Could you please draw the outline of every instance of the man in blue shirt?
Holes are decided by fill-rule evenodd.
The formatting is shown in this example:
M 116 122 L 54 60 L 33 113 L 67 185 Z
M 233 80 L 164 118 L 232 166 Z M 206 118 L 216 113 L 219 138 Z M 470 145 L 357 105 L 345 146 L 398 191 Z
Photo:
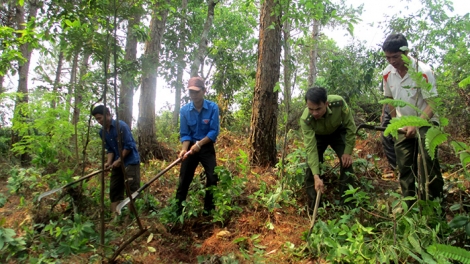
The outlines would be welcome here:
M 120 201 L 124 200 L 125 185 L 125 181 L 128 182 L 131 192 L 135 192 L 140 186 L 140 160 L 135 141 L 129 127 L 125 122 L 120 119 L 118 124 L 113 118 L 112 120 L 109 109 L 100 104 L 92 110 L 92 114 L 97 122 L 104 127 L 99 132 L 100 138 L 103 138 L 103 130 L 104 132 L 104 146 L 107 152 L 107 160 L 105 164 L 105 169 L 112 169 L 110 183 L 110 189 L 111 211 L 116 214 L 116 208 Z M 122 158 L 120 157 L 117 130 L 119 126 L 122 151 Z M 124 162 L 125 174 L 121 168 L 121 162 Z M 125 175 L 127 179 L 124 178 Z
M 206 175 L 206 188 L 217 185 L 218 178 L 214 173 L 214 169 L 216 165 L 216 158 L 214 144 L 219 133 L 219 110 L 217 104 L 211 101 L 203 99 L 206 91 L 203 78 L 199 77 L 192 77 L 188 82 L 188 86 L 191 102 L 181 108 L 180 115 L 180 139 L 182 143 L 182 148 L 179 157 L 183 159 L 181 166 L 179 178 L 179 183 L 176 195 L 178 202 L 178 209 L 177 214 L 180 215 L 183 209 L 182 202 L 186 200 L 189 187 L 194 177 L 195 170 L 200 162 L 204 168 Z M 204 210 L 203 215 L 209 215 L 215 207 L 213 199 L 213 195 L 211 191 L 206 191 L 204 203 Z

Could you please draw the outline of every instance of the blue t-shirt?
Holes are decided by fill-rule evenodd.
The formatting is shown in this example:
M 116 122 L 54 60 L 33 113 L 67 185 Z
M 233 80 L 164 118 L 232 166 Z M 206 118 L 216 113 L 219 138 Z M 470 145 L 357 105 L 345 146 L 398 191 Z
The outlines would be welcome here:
M 194 142 L 201 140 L 206 137 L 210 138 L 212 142 L 216 142 L 217 137 L 220 131 L 219 114 L 219 109 L 216 103 L 208 100 L 204 100 L 202 109 L 199 113 L 195 108 L 193 102 L 190 103 L 182 107 L 180 111 L 180 138 L 181 142 L 188 141 Z
M 132 165 L 136 165 L 140 163 L 139 153 L 138 153 L 135 142 L 130 129 L 128 125 L 124 121 L 120 120 L 119 122 L 119 126 L 121 133 L 121 138 L 122 150 L 126 149 L 131 151 L 124 159 L 124 166 Z M 104 142 L 107 153 L 114 153 L 114 161 L 119 158 L 118 137 L 116 125 L 116 120 L 112 119 L 110 128 L 109 133 L 105 133 L 105 142 Z M 99 132 L 100 138 L 102 138 L 103 127 Z

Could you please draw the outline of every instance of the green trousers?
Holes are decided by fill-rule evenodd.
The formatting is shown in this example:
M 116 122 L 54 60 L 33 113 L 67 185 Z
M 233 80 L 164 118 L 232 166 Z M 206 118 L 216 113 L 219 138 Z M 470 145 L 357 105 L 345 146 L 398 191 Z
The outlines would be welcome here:
M 420 198 L 424 200 L 426 196 L 426 180 L 424 166 L 425 164 L 428 175 L 429 183 L 429 197 L 431 200 L 437 198 L 443 198 L 443 187 L 444 183 L 442 175 L 440 171 L 440 166 L 437 157 L 437 148 L 435 155 L 436 159 L 432 160 L 425 147 L 425 135 L 429 128 L 430 127 L 421 127 L 419 131 L 421 142 L 425 153 L 421 153 L 419 145 L 419 139 L 415 138 L 407 139 L 404 135 L 400 134 L 395 144 L 395 151 L 397 159 L 397 164 L 399 175 L 400 186 L 404 197 L 415 197 L 417 193 L 417 186 L 421 186 Z M 406 201 L 409 207 L 417 200 L 409 200 L 411 201 Z M 421 160 L 418 160 L 418 155 L 420 152 Z
M 345 197 L 343 197 L 344 192 L 349 189 L 348 185 L 355 185 L 354 172 L 352 165 L 347 168 L 343 168 L 341 158 L 344 153 L 345 147 L 346 146 L 345 142 L 346 130 L 341 127 L 329 135 L 316 135 L 317 147 L 318 154 L 320 164 L 324 161 L 323 154 L 329 145 L 335 152 L 339 159 L 340 165 L 340 174 L 339 189 L 341 196 L 341 204 L 344 204 Z M 311 169 L 307 167 L 305 178 L 305 186 L 308 198 L 308 203 L 309 209 L 313 209 L 315 204 L 316 196 L 316 192 L 315 188 L 314 179 Z

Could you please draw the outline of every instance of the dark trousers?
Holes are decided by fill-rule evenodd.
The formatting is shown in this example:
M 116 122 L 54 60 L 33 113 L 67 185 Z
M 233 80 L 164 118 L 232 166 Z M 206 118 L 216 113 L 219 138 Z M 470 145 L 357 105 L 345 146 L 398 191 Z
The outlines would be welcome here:
M 399 180 L 403 196 L 406 197 L 410 196 L 415 197 L 417 190 L 415 182 L 416 180 L 420 183 L 422 192 L 420 194 L 423 200 L 425 198 L 426 182 L 424 164 L 425 162 L 429 178 L 429 199 L 443 198 L 443 187 L 444 183 L 442 175 L 440 171 L 440 166 L 437 157 L 437 150 L 436 148 L 435 159 L 431 159 L 425 147 L 425 135 L 429 128 L 430 127 L 420 127 L 419 131 L 424 151 L 424 153 L 421 153 L 419 145 L 418 138 L 407 139 L 404 135 L 400 134 L 396 143 L 395 144 L 395 149 L 397 160 L 397 165 L 399 173 Z M 414 200 L 406 201 L 409 207 L 416 201 Z M 418 162 L 418 153 L 420 153 L 423 160 Z
M 392 136 L 390 135 L 386 136 L 385 137 L 383 132 L 381 138 L 381 139 L 384 152 L 391 168 L 394 170 L 396 169 L 396 156 L 394 146 L 394 140 Z M 386 105 L 384 111 L 384 113 L 382 117 L 382 121 L 381 125 L 382 127 L 386 127 L 389 125 L 392 118 L 390 114 L 388 105 Z
M 178 213 L 181 213 L 182 209 L 182 202 L 186 200 L 189 188 L 194 176 L 195 171 L 199 163 L 201 163 L 205 171 L 206 177 L 206 188 L 212 186 L 217 185 L 218 177 L 214 173 L 214 169 L 216 165 L 216 159 L 214 145 L 212 142 L 207 144 L 203 145 L 200 151 L 194 154 L 188 155 L 188 157 L 182 162 L 180 172 L 179 179 L 179 183 L 176 194 L 176 198 L 178 201 Z M 216 209 L 215 208 L 212 191 L 206 190 L 204 202 L 204 210 L 208 213 L 210 213 L 212 209 Z
M 116 202 L 120 201 L 124 199 L 125 187 L 125 182 L 124 175 L 121 168 L 113 168 L 112 170 L 110 182 L 110 198 L 111 202 Z M 140 188 L 140 163 L 135 165 L 129 165 L 125 168 L 126 172 L 127 179 L 130 189 L 131 193 L 135 192 L 136 190 Z
M 354 185 L 355 181 L 353 176 L 354 172 L 352 165 L 345 169 L 342 164 L 341 158 L 344 153 L 345 147 L 346 146 L 345 142 L 346 130 L 340 126 L 336 131 L 329 135 L 316 135 L 317 147 L 318 154 L 320 164 L 324 161 L 323 155 L 327 147 L 330 146 L 335 152 L 339 159 L 340 165 L 340 177 L 339 186 L 341 197 L 341 204 L 343 204 L 345 197 L 343 197 L 344 192 L 349 189 L 348 184 Z M 308 166 L 306 173 L 305 180 L 305 184 L 307 195 L 309 199 L 309 208 L 313 208 L 315 203 L 316 197 L 316 193 L 313 174 L 310 168 Z

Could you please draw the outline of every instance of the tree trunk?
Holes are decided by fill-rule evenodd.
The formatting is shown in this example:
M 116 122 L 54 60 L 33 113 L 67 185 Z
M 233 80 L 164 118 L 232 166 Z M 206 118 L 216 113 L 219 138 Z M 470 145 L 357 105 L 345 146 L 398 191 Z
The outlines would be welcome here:
M 54 98 L 51 102 L 51 108 L 54 109 L 56 108 L 57 104 L 56 98 L 58 98 L 57 93 L 60 83 L 60 79 L 62 70 L 64 57 L 64 53 L 61 51 L 60 50 L 58 61 L 56 72 L 56 74 L 53 87 L 53 94 Z
M 290 43 L 289 44 L 291 26 L 290 21 L 286 20 L 284 23 L 283 29 L 284 43 L 284 63 L 283 67 L 284 71 L 284 100 L 286 108 L 287 114 L 288 116 L 289 112 L 289 106 L 291 101 L 292 77 L 292 73 L 293 65 L 291 62 L 292 57 Z
M 28 80 L 30 63 L 32 51 L 30 47 L 29 43 L 23 43 L 19 48 L 22 55 L 25 60 L 23 63 L 19 63 L 18 70 L 19 79 L 18 83 L 18 87 L 17 91 L 19 95 L 16 99 L 15 105 L 14 116 L 14 120 L 17 122 L 27 122 L 27 114 L 26 107 L 28 103 Z M 24 6 L 16 5 L 16 21 L 18 30 L 24 30 L 26 21 L 25 20 L 25 10 Z M 28 21 L 36 17 L 39 6 L 38 1 L 30 1 L 28 7 L 29 5 L 29 10 Z M 30 158 L 27 152 L 23 152 L 19 157 L 20 161 L 22 165 L 29 165 Z M 22 135 L 15 132 L 12 137 L 12 144 L 19 143 L 22 139 Z
M 208 35 L 213 23 L 214 13 L 215 7 L 218 2 L 216 2 L 213 0 L 208 0 L 208 12 L 199 44 L 196 56 L 192 65 L 191 66 L 191 74 L 190 72 L 191 77 L 198 76 L 204 77 L 204 69 L 203 71 L 204 62 L 203 64 L 207 51 Z M 200 75 L 197 73 L 200 72 Z
M 74 104 L 73 111 L 72 124 L 74 127 L 74 133 L 72 136 L 72 143 L 74 147 L 75 151 L 75 161 L 80 159 L 79 155 L 78 134 L 78 130 L 77 126 L 79 121 L 80 115 L 80 111 L 83 98 L 83 94 L 85 90 L 84 87 L 85 86 L 84 79 L 85 74 L 88 72 L 88 65 L 89 59 L 91 55 L 89 52 L 85 51 L 81 61 L 79 70 L 80 70 L 79 78 L 78 83 L 75 87 L 74 94 Z
M 4 79 L 4 75 L 1 75 L 0 73 L 0 96 L 4 91 L 3 85 Z
M 139 104 L 138 133 L 139 150 L 142 161 L 145 162 L 153 158 L 162 158 L 158 150 L 155 129 L 155 105 L 156 93 L 157 71 L 159 60 L 159 54 L 161 47 L 161 42 L 164 31 L 168 13 L 168 9 L 164 9 L 160 6 L 157 6 L 153 12 L 150 24 L 150 39 L 146 41 L 145 48 L 141 89 Z
M 132 66 L 125 70 L 122 76 L 122 84 L 120 88 L 120 94 L 118 110 L 118 115 L 120 120 L 122 120 L 128 124 L 131 129 L 132 127 L 133 107 L 133 103 L 134 93 L 136 86 L 134 79 L 136 75 L 137 70 L 135 66 L 137 62 L 137 47 L 138 41 L 134 34 L 133 27 L 139 24 L 141 20 L 141 14 L 140 10 L 135 13 L 133 17 L 128 20 L 125 54 L 124 59 L 125 63 Z
M 276 9 L 279 0 L 265 0 L 263 3 L 260 16 L 260 24 L 257 65 L 256 80 L 253 103 L 251 123 L 250 142 L 251 148 L 250 157 L 252 164 L 262 166 L 274 166 L 276 162 L 277 151 L 276 150 L 276 135 L 278 108 L 278 92 L 273 90 L 279 80 L 280 72 L 281 35 L 280 26 L 280 20 L 281 16 Z M 273 24 L 274 28 L 268 28 Z
M 315 84 L 317 75 L 317 65 L 318 49 L 318 45 L 320 30 L 320 21 L 314 19 L 313 24 L 312 35 L 313 45 L 312 49 L 310 51 L 310 58 L 308 80 L 308 86 L 309 88 L 313 86 Z
M 175 89 L 175 100 L 173 116 L 173 125 L 175 128 L 178 127 L 179 119 L 179 114 L 181 106 L 181 97 L 182 91 L 184 87 L 183 82 L 183 75 L 186 64 L 184 59 L 185 57 L 185 44 L 186 46 L 185 37 L 187 33 L 185 29 L 186 23 L 186 16 L 188 0 L 182 0 L 182 5 L 181 12 L 182 16 L 181 23 L 179 27 L 179 34 L 180 36 L 178 41 L 177 60 L 177 73 Z
M 71 108 L 72 96 L 75 90 L 76 82 L 78 67 L 78 56 L 79 58 L 78 51 L 73 55 L 73 58 L 72 65 L 71 69 L 69 85 L 67 91 L 66 102 L 64 108 L 65 111 L 69 112 Z

